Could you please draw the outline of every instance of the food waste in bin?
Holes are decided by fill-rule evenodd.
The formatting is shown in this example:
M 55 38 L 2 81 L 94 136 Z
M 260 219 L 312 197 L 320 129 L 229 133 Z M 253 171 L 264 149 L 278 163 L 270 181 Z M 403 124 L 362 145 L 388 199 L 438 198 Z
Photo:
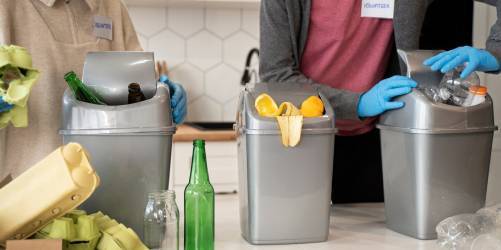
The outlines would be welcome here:
M 279 107 L 272 97 L 265 93 L 258 96 L 255 101 L 255 107 L 259 114 L 260 115 L 266 117 L 275 117 L 281 132 L 283 146 L 288 147 L 294 147 L 298 145 L 300 141 L 303 122 L 303 117 L 310 118 L 323 116 L 324 112 L 324 108 L 322 100 L 317 96 L 311 96 L 302 102 L 300 110 L 292 102 L 282 102 Z
M 27 104 L 30 93 L 33 86 L 39 78 L 39 71 L 33 68 L 32 67 L 32 58 L 26 49 L 22 47 L 11 45 L 0 46 L 0 97 L 13 108 L 9 111 L 5 111 L 0 114 L 0 128 L 3 128 L 7 126 L 9 122 L 15 127 L 28 127 L 28 108 Z
M 457 106 L 468 107 L 477 105 L 483 103 L 487 94 L 487 87 L 480 84 L 479 76 L 474 72 L 464 79 L 459 78 L 464 67 L 459 67 L 447 73 L 443 76 L 442 80 L 438 86 L 428 87 L 421 88 L 426 96 L 436 103 L 442 103 Z

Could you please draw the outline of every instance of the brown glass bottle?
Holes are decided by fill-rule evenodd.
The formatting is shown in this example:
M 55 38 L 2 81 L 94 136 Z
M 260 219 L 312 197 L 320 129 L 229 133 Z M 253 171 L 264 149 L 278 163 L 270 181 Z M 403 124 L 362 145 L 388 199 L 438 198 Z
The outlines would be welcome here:
M 130 104 L 140 102 L 146 100 L 145 96 L 144 95 L 141 90 L 140 84 L 136 83 L 130 83 L 128 86 L 128 93 L 129 91 L 128 98 L 128 104 Z

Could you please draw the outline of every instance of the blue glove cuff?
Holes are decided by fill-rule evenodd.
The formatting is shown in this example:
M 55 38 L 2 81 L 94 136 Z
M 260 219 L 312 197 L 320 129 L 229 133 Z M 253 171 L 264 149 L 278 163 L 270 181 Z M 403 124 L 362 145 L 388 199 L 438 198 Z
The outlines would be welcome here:
M 168 76 L 161 74 L 163 75 L 160 75 L 159 81 L 163 83 L 168 83 L 170 82 L 170 78 L 169 80 Z

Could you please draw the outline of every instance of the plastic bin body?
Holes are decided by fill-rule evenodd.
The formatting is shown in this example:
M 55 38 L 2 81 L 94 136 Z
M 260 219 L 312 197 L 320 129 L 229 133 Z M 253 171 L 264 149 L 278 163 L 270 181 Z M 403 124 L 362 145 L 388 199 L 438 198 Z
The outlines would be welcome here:
M 386 221 L 387 227 L 397 232 L 419 239 L 436 239 L 435 227 L 441 221 L 451 216 L 463 213 L 473 213 L 484 206 L 485 202 L 493 136 L 493 132 L 497 129 L 494 125 L 492 101 L 488 96 L 486 102 L 476 106 L 466 108 L 431 102 L 419 89 L 420 86 L 439 83 L 440 76 L 427 76 L 426 69 L 416 69 L 414 64 L 429 56 L 430 51 L 406 53 L 408 67 L 409 75 L 418 81 L 419 87 L 410 94 L 397 99 L 406 103 L 404 109 L 388 112 L 381 117 L 380 121 L 382 153 Z
M 260 117 L 254 109 L 254 100 L 258 95 L 265 92 L 271 95 L 278 103 L 287 100 L 298 106 L 309 96 L 319 94 L 312 89 L 298 84 L 262 84 L 257 85 L 255 89 L 245 91 L 241 97 L 237 121 L 239 161 L 240 212 L 242 236 L 251 244 L 287 244 L 296 243 L 319 242 L 327 240 L 329 229 L 330 207 L 335 128 L 333 111 L 326 99 L 322 97 L 326 110 L 326 116 L 319 118 L 305 118 L 300 145 L 293 148 L 285 148 L 281 142 L 281 135 L 276 124 L 276 119 Z
M 91 162 L 101 179 L 101 185 L 96 191 L 81 207 L 89 212 L 101 211 L 134 230 L 143 239 L 143 219 L 148 193 L 168 189 L 171 157 L 172 137 L 176 129 L 172 122 L 169 89 L 163 85 L 159 83 L 153 97 L 141 102 L 125 105 L 109 106 L 97 105 L 81 102 L 75 99 L 68 89 L 65 93 L 63 99 L 63 118 L 61 132 L 64 143 L 77 142 L 83 145 L 90 153 Z M 90 63 L 86 62 L 84 70 L 84 83 L 88 74 L 93 74 L 94 84 L 99 84 L 97 74 L 113 74 L 119 77 L 121 71 L 136 71 L 137 76 L 141 74 L 144 66 L 137 68 L 124 68 L 116 67 L 109 70 L 95 73 L 87 67 Z M 121 54 L 129 52 L 104 52 L 105 56 L 94 53 L 89 54 L 87 60 L 97 63 L 106 64 L 108 57 L 128 58 Z M 121 86 L 126 89 L 130 79 L 125 77 L 113 81 L 113 86 Z M 138 59 L 138 52 L 133 52 L 135 60 L 129 61 L 122 65 L 133 65 L 136 59 L 144 63 L 144 59 Z M 107 98 L 126 102 L 126 98 L 114 98 L 109 92 Z M 100 60 L 89 60 L 89 55 L 94 56 L 99 55 Z M 144 53 L 147 60 L 152 57 L 151 53 Z M 121 95 L 128 92 L 121 91 L 115 91 Z M 137 83 L 147 81 L 149 77 L 145 78 Z M 150 60 L 153 68 L 154 61 Z

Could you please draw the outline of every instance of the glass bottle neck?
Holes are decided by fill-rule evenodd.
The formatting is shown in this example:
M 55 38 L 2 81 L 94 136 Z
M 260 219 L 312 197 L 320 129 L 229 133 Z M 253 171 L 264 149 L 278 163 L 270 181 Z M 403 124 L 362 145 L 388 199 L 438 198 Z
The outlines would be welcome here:
M 210 183 L 209 181 L 208 170 L 206 160 L 205 148 L 204 145 L 194 144 L 193 153 L 192 164 L 190 176 L 190 184 L 197 184 Z

